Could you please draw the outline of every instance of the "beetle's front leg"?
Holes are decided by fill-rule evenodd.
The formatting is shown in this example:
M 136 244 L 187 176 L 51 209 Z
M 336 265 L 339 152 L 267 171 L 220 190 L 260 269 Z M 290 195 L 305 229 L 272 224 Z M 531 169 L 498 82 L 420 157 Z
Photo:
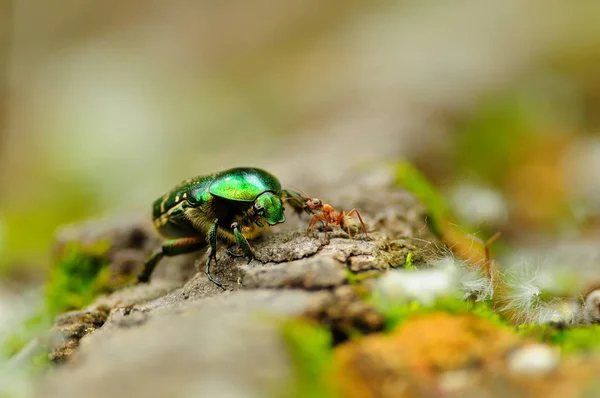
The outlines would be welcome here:
M 248 262 L 249 264 L 254 257 L 254 253 L 253 253 L 249 244 L 246 238 L 242 234 L 238 223 L 234 222 L 231 226 L 238 245 L 242 250 L 244 257 L 248 258 Z
M 150 277 L 159 261 L 166 256 L 174 256 L 193 252 L 205 247 L 206 244 L 202 238 L 198 237 L 191 237 L 187 238 L 183 238 L 171 240 L 164 242 L 162 246 L 153 253 L 145 262 L 143 270 L 138 274 L 137 279 L 138 283 L 144 283 L 149 281 Z
M 218 223 L 218 219 L 215 219 L 209 231 L 207 239 L 209 244 L 209 248 L 207 252 L 207 260 L 205 268 L 205 273 L 210 281 L 216 285 L 224 289 L 223 285 L 218 281 L 211 276 L 210 269 L 211 261 L 213 258 L 216 266 L 217 260 L 216 255 L 216 251 Z

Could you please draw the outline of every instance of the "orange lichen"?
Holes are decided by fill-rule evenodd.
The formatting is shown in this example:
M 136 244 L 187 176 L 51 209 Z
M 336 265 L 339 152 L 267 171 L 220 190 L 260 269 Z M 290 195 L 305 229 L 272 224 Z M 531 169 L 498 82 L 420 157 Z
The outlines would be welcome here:
M 432 393 L 437 391 L 435 377 L 441 373 L 466 369 L 493 368 L 501 364 L 501 358 L 511 349 L 517 346 L 519 340 L 516 335 L 505 329 L 472 315 L 454 315 L 438 312 L 409 319 L 390 335 L 375 335 L 341 345 L 334 351 L 334 364 L 332 370 L 332 380 L 344 397 L 398 397 L 419 395 L 426 391 Z

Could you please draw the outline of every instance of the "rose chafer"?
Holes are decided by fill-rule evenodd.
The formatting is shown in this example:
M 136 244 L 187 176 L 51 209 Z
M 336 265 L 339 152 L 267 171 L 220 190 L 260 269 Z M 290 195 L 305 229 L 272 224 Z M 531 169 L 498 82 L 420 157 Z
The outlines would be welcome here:
M 208 246 L 205 272 L 208 278 L 219 287 L 223 287 L 221 283 L 212 277 L 210 270 L 211 261 L 217 262 L 216 255 L 217 243 L 218 239 L 237 244 L 243 254 L 237 254 L 229 250 L 230 255 L 246 257 L 250 261 L 255 257 L 247 240 L 257 238 L 265 228 L 265 223 L 271 226 L 285 222 L 283 201 L 287 199 L 297 212 L 303 210 L 310 212 L 303 204 L 302 195 L 292 190 L 282 190 L 280 182 L 271 174 L 264 170 L 256 168 L 234 168 L 216 173 L 186 180 L 155 201 L 153 207 L 153 222 L 159 233 L 167 239 L 147 260 L 142 271 L 138 276 L 138 282 L 147 282 L 159 261 L 165 256 L 172 256 L 197 251 Z

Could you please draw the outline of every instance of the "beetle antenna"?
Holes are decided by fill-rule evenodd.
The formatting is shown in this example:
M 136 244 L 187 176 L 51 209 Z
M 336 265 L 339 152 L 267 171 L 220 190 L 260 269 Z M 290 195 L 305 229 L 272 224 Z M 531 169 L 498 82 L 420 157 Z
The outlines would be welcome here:
M 283 202 L 290 202 L 296 211 L 299 213 L 303 211 L 312 216 L 315 213 L 308 207 L 307 203 L 311 198 L 303 191 L 292 186 L 291 189 L 284 190 L 287 191 L 289 196 L 286 196 L 281 198 Z

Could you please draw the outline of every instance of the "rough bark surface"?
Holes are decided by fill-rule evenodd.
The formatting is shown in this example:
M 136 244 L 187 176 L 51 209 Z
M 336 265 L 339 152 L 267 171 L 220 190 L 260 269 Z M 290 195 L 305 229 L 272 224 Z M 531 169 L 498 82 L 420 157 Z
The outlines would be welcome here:
M 245 259 L 231 257 L 226 252 L 226 245 L 220 245 L 213 275 L 225 284 L 227 290 L 222 290 L 207 280 L 202 270 L 205 259 L 203 252 L 160 262 L 151 284 L 126 288 L 100 298 L 86 309 L 65 315 L 58 320 L 53 334 L 56 342 L 52 359 L 66 363 L 43 379 L 39 384 L 38 397 L 125 397 L 138 396 L 153 397 L 186 396 L 253 397 L 276 395 L 292 382 L 293 371 L 288 354 L 278 331 L 281 319 L 300 316 L 310 317 L 341 331 L 381 329 L 383 322 L 381 315 L 361 300 L 354 286 L 348 285 L 348 275 L 366 272 L 377 274 L 387 269 L 404 265 L 407 253 L 412 252 L 416 262 L 428 252 L 433 238 L 426 225 L 424 209 L 413 196 L 393 186 L 390 178 L 365 178 L 358 185 L 348 183 L 354 192 L 330 186 L 323 199 L 342 210 L 359 209 L 369 229 L 368 239 L 362 233 L 351 238 L 337 226 L 327 232 L 317 229 L 307 236 L 308 216 L 288 215 L 288 222 L 251 243 L 257 259 L 248 264 Z M 109 253 L 111 265 L 116 271 L 129 272 L 160 242 L 145 220 L 90 223 L 64 230 L 60 235 L 59 246 L 72 239 L 90 243 L 108 237 L 113 243 Z

